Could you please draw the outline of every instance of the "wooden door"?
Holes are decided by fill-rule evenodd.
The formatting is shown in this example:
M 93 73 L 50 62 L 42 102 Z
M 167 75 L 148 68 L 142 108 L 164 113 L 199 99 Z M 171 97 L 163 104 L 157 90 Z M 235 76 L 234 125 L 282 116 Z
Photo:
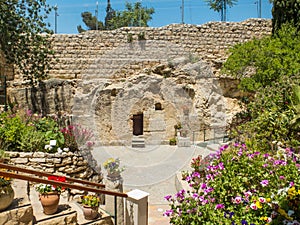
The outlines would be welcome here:
M 133 135 L 143 135 L 143 114 L 136 114 L 138 115 L 133 115 Z

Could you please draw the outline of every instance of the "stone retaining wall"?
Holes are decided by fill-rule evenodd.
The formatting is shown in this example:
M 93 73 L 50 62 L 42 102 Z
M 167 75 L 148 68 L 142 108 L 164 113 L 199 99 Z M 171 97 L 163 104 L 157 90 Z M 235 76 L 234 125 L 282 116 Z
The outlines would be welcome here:
M 11 164 L 24 168 L 41 171 L 57 175 L 66 176 L 80 179 L 89 180 L 98 183 L 102 182 L 102 176 L 94 162 L 89 163 L 91 160 L 91 158 L 87 158 L 82 155 L 89 155 L 85 153 L 76 153 L 68 152 L 49 154 L 51 153 L 37 152 L 30 152 L 26 153 L 22 152 L 7 152 L 9 156 Z M 96 166 L 96 169 L 92 168 Z

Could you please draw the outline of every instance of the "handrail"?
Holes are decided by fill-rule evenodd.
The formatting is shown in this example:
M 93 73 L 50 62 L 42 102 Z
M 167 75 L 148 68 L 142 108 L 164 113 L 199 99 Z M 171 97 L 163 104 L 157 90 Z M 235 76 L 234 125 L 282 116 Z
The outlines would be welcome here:
M 13 170 L 26 173 L 34 174 L 38 176 L 52 176 L 54 175 L 49 173 L 38 171 L 32 170 L 24 168 L 14 166 L 2 163 L 0 163 L 0 168 L 8 169 L 9 170 Z M 106 186 L 103 184 L 96 183 L 84 180 L 67 177 L 66 176 L 66 181 L 71 182 L 79 183 L 89 185 L 95 186 L 103 188 Z
M 0 170 L 0 176 L 7 177 L 35 182 L 53 185 L 60 186 L 73 189 L 82 190 L 90 192 L 98 193 L 102 194 L 113 195 L 115 200 L 114 199 L 115 214 L 114 216 L 115 224 L 117 224 L 117 197 L 127 198 L 129 196 L 125 193 L 121 192 L 110 191 L 103 189 L 97 189 L 100 187 L 101 188 L 105 187 L 105 185 L 92 182 L 73 178 L 65 177 L 66 181 L 84 184 L 86 184 L 98 187 L 98 188 L 94 188 L 86 186 L 84 186 L 76 184 L 70 184 L 70 183 L 44 179 L 35 177 L 31 177 L 27 175 L 3 171 Z M 57 176 L 55 175 L 43 172 L 36 171 L 28 169 L 10 165 L 2 163 L 0 163 L 0 168 L 22 172 L 32 174 L 39 176 Z
M 114 196 L 123 197 L 127 198 L 129 196 L 125 193 L 118 192 L 112 191 L 110 191 L 102 189 L 93 188 L 85 186 L 73 184 L 71 184 L 64 182 L 49 180 L 44 179 L 35 177 L 31 177 L 27 175 L 23 175 L 9 172 L 4 171 L 0 171 L 0 176 L 13 178 L 18 179 L 25 180 L 33 182 L 48 184 L 61 186 L 63 187 L 92 192 L 103 194 L 113 195 Z

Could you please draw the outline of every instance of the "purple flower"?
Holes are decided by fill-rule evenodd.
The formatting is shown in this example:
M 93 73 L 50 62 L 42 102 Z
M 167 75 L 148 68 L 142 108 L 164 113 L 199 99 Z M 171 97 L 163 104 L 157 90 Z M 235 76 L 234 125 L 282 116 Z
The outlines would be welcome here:
M 192 178 L 191 176 L 187 176 L 185 179 L 185 181 L 189 182 L 193 179 Z
M 206 177 L 207 180 L 214 180 L 214 175 L 212 174 L 207 174 Z
M 183 199 L 184 198 L 185 190 L 183 189 L 181 190 L 175 195 L 177 199 L 178 198 Z
M 283 176 L 278 177 L 282 180 L 286 178 Z
M 263 187 L 267 186 L 269 183 L 269 181 L 267 180 L 262 180 L 260 183 Z
M 170 210 L 166 210 L 164 214 L 163 215 L 163 216 L 167 216 L 168 217 L 172 215 L 173 214 L 173 210 L 171 208 Z
M 242 225 L 248 225 L 248 222 L 247 221 L 243 219 L 241 222 Z
M 199 195 L 197 193 L 193 193 L 192 197 L 195 199 L 199 198 Z
M 171 198 L 172 200 L 172 196 L 170 195 L 168 195 L 164 197 L 165 200 L 170 201 Z
M 204 188 L 204 193 L 207 194 L 213 191 L 214 189 L 210 187 L 209 187 L 205 189 Z
M 193 178 L 196 177 L 200 178 L 200 173 L 198 172 L 193 172 L 192 175 Z
M 221 164 L 220 162 L 218 166 L 220 170 L 224 170 L 224 165 L 222 161 Z
M 231 219 L 234 214 L 234 212 L 230 212 L 226 211 L 225 213 L 224 211 L 224 218 L 227 218 Z M 229 217 L 226 216 L 229 215 Z
M 225 208 L 224 204 L 217 204 L 215 207 L 215 209 L 224 209 Z

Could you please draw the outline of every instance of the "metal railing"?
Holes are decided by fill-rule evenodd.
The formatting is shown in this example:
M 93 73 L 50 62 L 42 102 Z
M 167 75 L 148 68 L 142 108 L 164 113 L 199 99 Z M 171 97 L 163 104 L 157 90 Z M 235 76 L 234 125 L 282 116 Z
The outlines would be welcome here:
M 205 127 L 197 131 L 193 131 L 192 134 L 192 143 L 194 144 L 197 142 L 204 141 L 202 142 L 211 141 L 215 142 L 218 140 L 222 140 L 224 143 L 228 137 L 228 127 L 226 126 L 221 126 L 217 127 Z
M 7 177 L 24 180 L 32 182 L 47 184 L 61 186 L 67 188 L 80 190 L 102 194 L 110 195 L 114 196 L 114 208 L 115 212 L 114 219 L 116 225 L 117 223 L 117 197 L 127 198 L 128 196 L 126 193 L 120 192 L 111 191 L 103 189 L 105 185 L 84 180 L 66 177 L 66 182 L 62 182 L 58 181 L 50 180 L 45 179 L 36 177 L 32 177 L 32 174 L 39 176 L 47 177 L 50 176 L 58 176 L 56 175 L 37 171 L 18 167 L 2 163 L 0 163 L 0 168 L 1 168 L 18 172 L 26 173 L 31 174 L 31 176 L 23 174 L 20 174 L 11 172 L 1 171 L 0 169 L 0 176 Z M 91 186 L 86 186 L 75 184 L 68 183 L 68 182 L 79 183 L 86 185 L 90 185 Z M 89 187 L 92 186 L 94 187 Z

